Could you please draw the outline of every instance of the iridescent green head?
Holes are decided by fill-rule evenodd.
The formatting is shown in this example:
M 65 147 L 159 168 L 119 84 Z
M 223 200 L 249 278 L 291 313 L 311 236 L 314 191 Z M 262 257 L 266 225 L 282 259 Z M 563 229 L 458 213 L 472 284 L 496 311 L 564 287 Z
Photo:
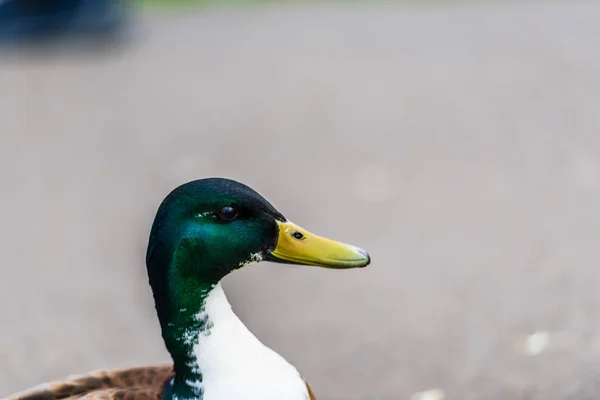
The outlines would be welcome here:
M 165 256 L 162 252 L 166 251 L 172 256 L 176 255 L 179 248 L 184 245 L 190 258 L 178 267 L 187 269 L 190 276 L 207 281 L 216 282 L 233 270 L 238 268 L 275 245 L 277 234 L 277 222 L 286 220 L 275 208 L 249 187 L 226 179 L 213 178 L 189 182 L 178 187 L 167 196 L 159 207 L 151 232 L 147 255 L 148 268 L 165 268 L 165 264 L 155 266 L 153 262 L 156 255 Z

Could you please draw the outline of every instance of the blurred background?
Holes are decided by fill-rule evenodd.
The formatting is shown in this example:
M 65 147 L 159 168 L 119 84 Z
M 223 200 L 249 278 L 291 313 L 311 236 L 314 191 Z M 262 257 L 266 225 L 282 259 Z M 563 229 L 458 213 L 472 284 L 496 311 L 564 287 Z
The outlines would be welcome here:
M 0 396 L 46 381 L 93 369 L 167 362 L 143 262 L 147 237 L 158 204 L 173 187 L 192 179 L 219 175 L 239 180 L 258 190 L 290 219 L 315 232 L 366 248 L 374 260 L 367 270 L 338 271 L 260 264 L 230 275 L 223 284 L 235 311 L 253 332 L 302 371 L 321 400 L 414 400 L 599 399 L 600 393 L 600 272 L 597 246 L 600 230 L 600 1 L 449 1 L 376 3 L 368 1 L 200 1 L 172 2 L 148 0 L 134 4 L 95 2 L 99 8 L 65 8 L 69 12 L 24 11 L 4 0 L 0 15 L 4 44 L 0 57 Z

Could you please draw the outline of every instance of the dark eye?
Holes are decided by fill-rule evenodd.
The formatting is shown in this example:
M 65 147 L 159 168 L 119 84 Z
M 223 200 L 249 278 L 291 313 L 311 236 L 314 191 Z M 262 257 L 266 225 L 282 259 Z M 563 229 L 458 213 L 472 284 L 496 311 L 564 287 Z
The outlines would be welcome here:
M 292 235 L 294 238 L 300 240 L 304 238 L 304 236 L 301 232 L 297 231 L 295 231 Z
M 238 212 L 236 208 L 232 206 L 223 206 L 218 212 L 218 214 L 219 218 L 225 221 L 231 221 L 235 219 L 238 215 Z

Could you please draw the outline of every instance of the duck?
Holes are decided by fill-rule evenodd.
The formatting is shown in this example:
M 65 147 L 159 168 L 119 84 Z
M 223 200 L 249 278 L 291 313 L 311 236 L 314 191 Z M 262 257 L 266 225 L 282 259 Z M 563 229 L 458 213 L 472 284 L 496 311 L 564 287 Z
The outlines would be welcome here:
M 128 400 L 316 400 L 316 396 L 302 374 L 283 357 L 262 343 L 234 313 L 221 284 L 222 279 L 232 272 L 263 261 L 336 269 L 364 268 L 372 262 L 369 254 L 361 248 L 316 235 L 290 221 L 255 190 L 239 182 L 224 178 L 205 178 L 182 184 L 168 194 L 158 208 L 150 232 L 146 255 L 147 274 L 164 343 L 173 362 L 166 364 L 94 371 L 60 381 L 44 384 L 8 397 L 12 400 L 101 399 Z

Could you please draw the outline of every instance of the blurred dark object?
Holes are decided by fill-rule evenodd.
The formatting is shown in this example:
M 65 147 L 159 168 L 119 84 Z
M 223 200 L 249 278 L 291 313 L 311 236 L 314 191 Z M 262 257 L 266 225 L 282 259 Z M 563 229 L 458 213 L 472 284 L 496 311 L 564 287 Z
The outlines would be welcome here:
M 101 37 L 115 33 L 124 25 L 128 8 L 124 0 L 0 0 L 0 42 L 7 43 L 17 43 L 28 40 Z

